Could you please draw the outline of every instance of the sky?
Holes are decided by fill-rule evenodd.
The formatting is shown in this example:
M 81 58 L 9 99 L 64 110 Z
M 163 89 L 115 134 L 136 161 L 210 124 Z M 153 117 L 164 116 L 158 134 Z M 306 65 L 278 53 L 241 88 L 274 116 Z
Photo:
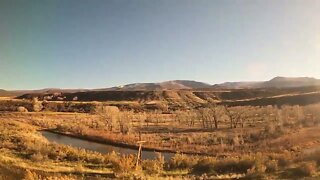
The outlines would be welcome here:
M 249 81 L 268 80 L 276 76 L 304 76 L 320 78 L 320 1 L 316 0 L 0 0 L 0 89 L 35 89 L 52 87 L 61 88 L 99 88 L 115 86 L 139 82 L 159 82 L 169 80 L 196 80 L 212 84 L 228 81 Z

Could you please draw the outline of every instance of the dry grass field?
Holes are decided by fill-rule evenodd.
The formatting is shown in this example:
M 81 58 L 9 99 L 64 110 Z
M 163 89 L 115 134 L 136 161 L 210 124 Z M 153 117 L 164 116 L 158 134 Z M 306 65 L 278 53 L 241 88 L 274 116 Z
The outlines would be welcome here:
M 0 173 L 3 178 L 23 177 L 27 178 L 92 179 L 105 179 L 133 177 L 145 179 L 149 177 L 184 179 L 195 179 L 199 177 L 213 179 L 230 178 L 259 179 L 285 179 L 310 177 L 319 179 L 320 149 L 320 104 L 271 106 L 228 106 L 211 103 L 204 107 L 171 111 L 165 111 L 145 109 L 138 111 L 123 109 L 109 105 L 116 102 L 95 103 L 75 102 L 55 102 L 61 104 L 67 104 L 70 109 L 77 108 L 77 105 L 90 104 L 90 113 L 72 111 L 68 112 L 57 112 L 46 109 L 47 103 L 53 103 L 35 100 L 31 101 L 25 100 L 12 100 L 21 106 L 14 111 L 2 111 L 0 115 L 1 127 L 0 146 L 1 160 Z M 73 147 L 50 142 L 40 134 L 38 130 L 44 130 L 91 141 L 129 148 L 137 149 L 137 141 L 144 140 L 143 149 L 152 151 L 177 153 L 170 160 L 164 160 L 162 155 L 153 160 L 143 160 L 136 166 L 137 157 L 135 154 L 129 155 L 123 155 L 114 153 L 102 154 Z M 13 101 L 4 98 L 3 102 Z

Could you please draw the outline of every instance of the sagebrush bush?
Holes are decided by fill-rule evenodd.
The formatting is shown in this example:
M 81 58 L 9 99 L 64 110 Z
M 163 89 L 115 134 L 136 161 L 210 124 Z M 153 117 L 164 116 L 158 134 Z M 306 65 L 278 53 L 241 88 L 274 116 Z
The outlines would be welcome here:
M 278 161 L 276 160 L 270 160 L 266 162 L 266 172 L 271 173 L 276 172 L 278 169 Z
M 320 165 L 320 150 L 316 150 L 316 151 L 309 153 L 305 155 L 302 158 L 303 161 L 315 161 L 319 167 Z
M 28 112 L 28 109 L 24 108 L 26 107 L 20 106 L 17 108 L 18 113 L 19 112 Z
M 47 158 L 47 157 L 41 154 L 41 153 L 38 153 L 34 154 L 30 156 L 30 160 L 34 161 L 35 162 L 40 162 L 48 159 Z
M 215 165 L 215 171 L 220 174 L 233 173 L 245 173 L 255 165 L 255 161 L 250 159 L 236 160 L 238 159 L 224 159 L 226 160 L 221 160 L 216 162 Z
M 144 160 L 142 163 L 142 168 L 147 174 L 152 175 L 157 174 L 157 175 L 162 173 L 163 169 L 163 165 L 156 160 Z
M 169 169 L 189 169 L 191 168 L 197 163 L 195 158 L 188 156 L 184 154 L 176 153 L 178 154 L 174 154 L 176 155 L 172 157 L 168 163 Z
M 206 158 L 199 160 L 193 167 L 191 173 L 193 174 L 200 175 L 205 174 L 212 175 L 217 174 L 216 172 L 215 165 L 215 161 L 211 158 Z
M 281 167 L 285 167 L 291 164 L 293 160 L 293 159 L 292 155 L 288 152 L 285 152 L 285 153 L 278 155 L 277 155 L 273 158 L 276 158 L 274 159 L 278 161 L 278 165 Z
M 136 157 L 133 155 L 126 155 L 116 159 L 114 159 L 112 163 L 113 167 L 113 170 L 116 176 L 121 177 L 129 177 L 133 175 L 136 170 Z
M 315 161 L 311 161 L 307 162 L 303 162 L 297 167 L 299 168 L 296 168 L 294 173 L 296 174 L 294 175 L 300 176 L 304 176 L 308 177 L 309 176 L 313 176 L 317 171 L 317 165 Z

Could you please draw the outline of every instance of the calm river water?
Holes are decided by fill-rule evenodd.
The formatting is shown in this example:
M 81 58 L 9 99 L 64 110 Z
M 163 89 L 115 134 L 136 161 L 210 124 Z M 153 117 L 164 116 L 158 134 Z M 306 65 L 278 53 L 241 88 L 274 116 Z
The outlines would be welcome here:
M 75 147 L 81 148 L 102 153 L 109 153 L 113 151 L 114 151 L 121 154 L 127 154 L 125 155 L 132 154 L 137 154 L 137 150 L 120 147 L 116 147 L 116 146 L 98 143 L 71 137 L 46 131 L 41 131 L 41 134 L 51 142 L 55 142 L 60 144 L 69 145 Z M 142 154 L 142 159 L 154 159 L 157 157 L 155 152 L 151 151 L 143 151 Z M 171 153 L 161 153 L 164 157 L 166 161 L 170 159 L 175 154 Z

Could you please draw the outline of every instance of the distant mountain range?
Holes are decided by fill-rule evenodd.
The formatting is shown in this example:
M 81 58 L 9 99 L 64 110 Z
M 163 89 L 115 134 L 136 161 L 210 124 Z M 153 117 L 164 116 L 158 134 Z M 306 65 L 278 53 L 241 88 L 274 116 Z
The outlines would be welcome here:
M 140 83 L 130 84 L 118 87 L 108 88 L 99 90 L 120 90 L 124 91 L 141 90 L 166 90 L 189 89 L 233 89 L 256 88 L 292 88 L 296 87 L 315 86 L 320 86 L 320 80 L 315 78 L 307 77 L 276 77 L 268 81 L 244 82 L 227 82 L 220 84 L 211 85 L 206 83 L 195 81 L 185 80 L 181 80 L 167 81 L 159 83 Z
M 0 89 L 0 97 L 4 97 L 17 96 L 25 94 L 38 94 L 51 93 L 55 93 L 57 92 L 66 93 L 83 92 L 92 91 L 88 89 L 69 89 L 51 88 L 44 88 L 46 89 L 32 90 L 13 90 L 11 91 Z
M 206 83 L 188 80 L 176 80 L 172 81 L 168 81 L 157 83 L 138 83 L 130 84 L 122 86 L 104 89 L 98 89 L 101 90 L 112 90 L 131 91 L 135 90 L 133 91 L 140 90 L 138 91 L 153 90 L 169 90 L 188 89 L 196 89 L 211 88 L 211 85 Z
M 122 86 L 108 88 L 94 89 L 65 89 L 51 88 L 36 90 L 26 90 L 12 91 L 0 90 L 0 96 L 16 96 L 24 94 L 39 93 L 39 94 L 60 92 L 65 93 L 83 92 L 94 91 L 144 91 L 167 90 L 195 89 L 217 90 L 215 89 L 228 89 L 265 88 L 292 88 L 297 87 L 316 86 L 320 86 L 320 80 L 315 78 L 307 77 L 276 77 L 268 81 L 246 82 L 227 82 L 220 84 L 211 85 L 206 83 L 196 81 L 186 80 L 180 80 L 168 81 L 157 83 L 138 83 L 130 84 Z
M 309 77 L 276 77 L 268 81 L 247 82 L 228 82 L 220 84 L 213 85 L 212 87 L 218 89 L 222 88 L 225 89 L 233 89 L 254 88 L 291 88 L 298 87 L 315 86 L 319 86 L 320 84 L 320 80 L 318 79 L 313 78 Z
M 15 93 L 11 91 L 7 91 L 2 89 L 0 89 L 0 97 L 7 97 L 20 95 L 20 93 Z

